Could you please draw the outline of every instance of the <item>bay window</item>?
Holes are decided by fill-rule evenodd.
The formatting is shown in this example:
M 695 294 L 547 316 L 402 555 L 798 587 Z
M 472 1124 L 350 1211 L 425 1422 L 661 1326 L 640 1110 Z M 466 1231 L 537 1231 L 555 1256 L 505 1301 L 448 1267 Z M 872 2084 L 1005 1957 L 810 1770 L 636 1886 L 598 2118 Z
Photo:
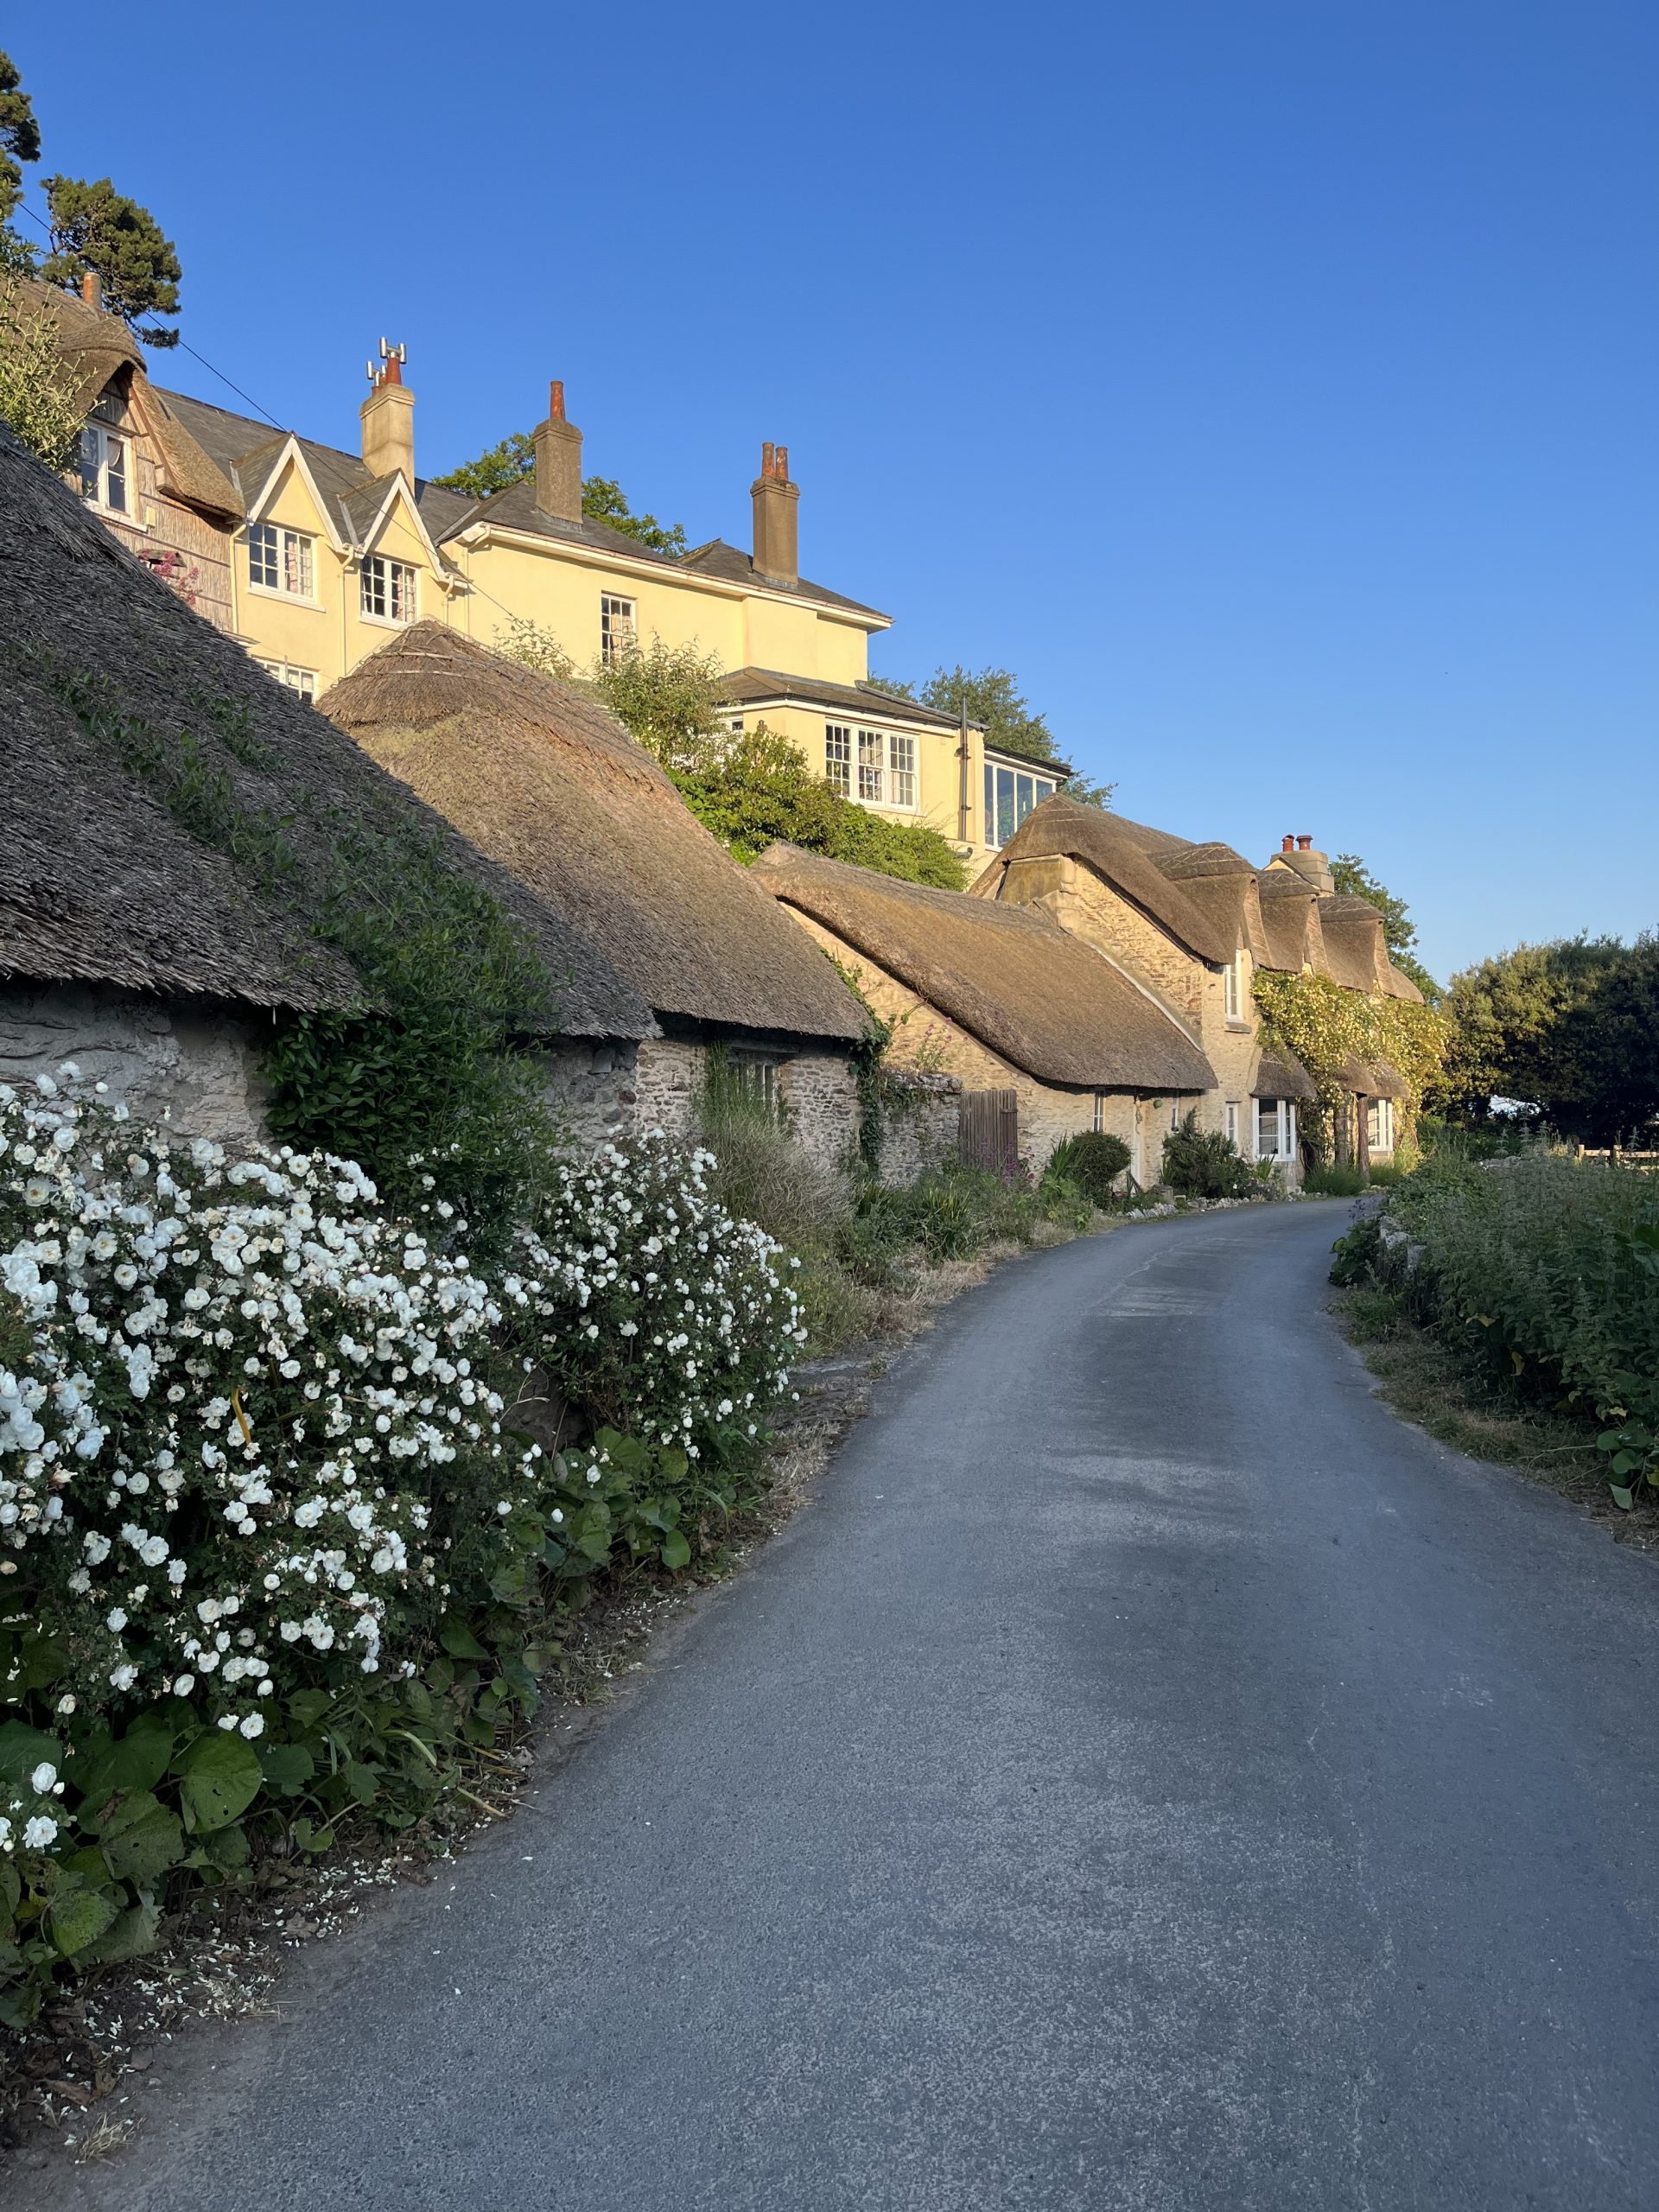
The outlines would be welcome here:
M 984 767 L 984 804 L 985 842 L 996 847 L 1006 843 L 1039 804 L 1053 795 L 1057 787 L 1055 779 L 1029 772 L 1000 766 L 988 760 Z

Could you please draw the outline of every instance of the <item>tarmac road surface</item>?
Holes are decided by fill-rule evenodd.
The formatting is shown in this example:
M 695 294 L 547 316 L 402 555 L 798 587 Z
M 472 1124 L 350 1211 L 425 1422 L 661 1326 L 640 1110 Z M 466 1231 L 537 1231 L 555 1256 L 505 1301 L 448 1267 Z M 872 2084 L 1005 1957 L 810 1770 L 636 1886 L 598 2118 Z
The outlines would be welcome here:
M 276 2020 L 188 2038 L 150 2094 L 139 2146 L 105 2168 L 15 2174 L 6 2212 L 69 2205 L 159 2212 L 1020 2212 L 1020 2208 L 1260 2208 L 1262 2212 L 1610 2212 L 1659 2207 L 1659 1572 L 1550 1495 L 1451 1455 L 1392 1417 L 1322 1311 L 1327 1253 L 1344 1210 L 1311 1203 L 1130 1227 L 1008 1265 L 896 1361 L 810 1510 L 699 1614 L 588 1745 L 430 1889 L 410 1891 L 296 1967 Z

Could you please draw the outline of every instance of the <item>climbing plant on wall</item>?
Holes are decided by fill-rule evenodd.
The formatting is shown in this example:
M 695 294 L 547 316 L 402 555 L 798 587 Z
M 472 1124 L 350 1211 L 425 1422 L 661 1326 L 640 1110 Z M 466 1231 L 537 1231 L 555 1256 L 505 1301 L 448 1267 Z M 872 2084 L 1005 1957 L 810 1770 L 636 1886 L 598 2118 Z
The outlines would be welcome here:
M 1397 1103 L 1396 1152 L 1411 1142 L 1417 1116 L 1440 1075 L 1451 1027 L 1446 1016 L 1429 1006 L 1346 989 L 1326 976 L 1257 971 L 1253 985 L 1268 1043 L 1291 1054 L 1306 1071 L 1318 1091 L 1317 1104 L 1300 1117 L 1303 1132 L 1327 1158 L 1332 1149 L 1336 1108 L 1348 1090 L 1344 1070 L 1351 1057 L 1367 1063 L 1385 1062 L 1402 1077 L 1408 1096 Z

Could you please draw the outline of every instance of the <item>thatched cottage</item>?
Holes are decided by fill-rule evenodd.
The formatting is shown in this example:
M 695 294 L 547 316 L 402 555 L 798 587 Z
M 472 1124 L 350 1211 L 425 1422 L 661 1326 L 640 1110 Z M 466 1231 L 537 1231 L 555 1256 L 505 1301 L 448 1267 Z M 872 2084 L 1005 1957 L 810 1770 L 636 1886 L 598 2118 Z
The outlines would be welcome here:
M 420 623 L 402 632 L 325 694 L 321 711 L 569 925 L 595 944 L 651 1008 L 659 1033 L 639 1046 L 634 1084 L 640 1120 L 677 1134 L 690 1126 L 712 1046 L 762 1093 L 781 1105 L 803 1146 L 826 1162 L 839 1162 L 856 1144 L 859 1115 L 854 1049 L 865 1033 L 863 1011 L 832 968 L 687 809 L 661 766 L 589 696 L 434 623 Z
M 1199 1104 L 1200 1125 L 1230 1135 L 1247 1158 L 1275 1161 L 1294 1185 L 1300 1173 L 1298 1107 L 1316 1095 L 1306 1070 L 1267 1046 L 1253 988 L 1256 970 L 1327 975 L 1347 989 L 1416 999 L 1416 988 L 1389 964 L 1380 913 L 1365 901 L 1335 895 L 1325 856 L 1289 839 L 1286 861 L 1262 869 L 1223 842 L 1196 842 L 1058 795 L 1036 808 L 973 887 L 977 897 L 1005 906 L 1037 907 L 1098 950 L 1141 987 L 1156 994 L 1189 1024 L 1215 1071 L 1215 1085 Z M 1383 1155 L 1393 1149 L 1392 1103 L 1406 1088 L 1394 1070 L 1354 1062 L 1348 1071 L 1355 1124 Z
M 1027 1166 L 1039 1171 L 1064 1137 L 1093 1128 L 1117 1134 L 1129 1144 L 1137 1179 L 1157 1180 L 1165 1134 L 1217 1081 L 1191 1029 L 1156 996 L 1037 906 L 1015 906 L 910 884 L 776 842 L 755 861 L 752 875 L 851 976 L 870 1007 L 893 1028 L 887 1055 L 895 1067 L 950 1072 L 962 1080 L 964 1131 L 976 1126 L 988 1096 L 1017 1119 L 1014 1146 Z
M 279 685 L 121 546 L 70 492 L 0 428 L 0 756 L 4 765 L 8 835 L 0 842 L 0 1078 L 29 1077 L 72 1059 L 146 1112 L 167 1109 L 181 1131 L 243 1141 L 260 1128 L 257 1039 L 280 1013 L 361 1006 L 356 972 L 314 924 L 306 893 L 328 874 L 306 800 L 338 819 L 412 827 L 454 868 L 489 888 L 516 918 L 556 978 L 562 1034 L 541 1040 L 562 1092 L 571 1089 L 568 1063 L 588 1066 L 596 1052 L 627 1060 L 655 1027 L 644 1000 L 592 942 L 477 854 L 328 722 Z M 249 811 L 281 817 L 300 879 L 280 901 L 214 846 L 193 835 L 144 772 L 145 758 L 173 754 L 193 747 L 203 788 Z

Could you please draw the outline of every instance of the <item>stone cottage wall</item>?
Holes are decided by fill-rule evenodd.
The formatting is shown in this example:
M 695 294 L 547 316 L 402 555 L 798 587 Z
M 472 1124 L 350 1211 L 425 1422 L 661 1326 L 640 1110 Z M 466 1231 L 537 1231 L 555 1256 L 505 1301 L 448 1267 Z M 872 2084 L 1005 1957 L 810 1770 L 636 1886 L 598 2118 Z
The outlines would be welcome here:
M 0 1080 L 20 1085 L 40 1073 L 53 1075 L 68 1060 L 88 1081 L 101 1082 L 139 1118 L 162 1120 L 182 1137 L 206 1136 L 236 1150 L 264 1140 L 263 1116 L 267 1090 L 257 1069 L 255 1045 L 256 1017 L 230 1013 L 206 1001 L 174 1001 L 94 985 L 29 986 L 0 984 Z
M 669 1038 L 646 1039 L 638 1048 L 635 1086 L 637 1096 L 634 1125 L 643 1133 L 660 1129 L 672 1138 L 683 1139 L 690 1134 L 704 1080 L 705 1049 L 702 1043 Z
M 906 1185 L 926 1172 L 944 1166 L 959 1157 L 962 1082 L 957 1076 L 887 1066 L 881 1071 L 882 1103 L 880 1179 L 888 1188 Z
M 858 1147 L 861 1111 L 855 1069 L 846 1052 L 802 1052 L 783 1062 L 779 1084 L 791 1133 L 806 1154 L 823 1167 L 837 1170 L 849 1163 Z
M 635 1128 L 639 1105 L 638 1046 L 629 1041 L 562 1038 L 544 1052 L 543 1096 L 568 1128 L 572 1143 L 587 1152 L 627 1135 Z

